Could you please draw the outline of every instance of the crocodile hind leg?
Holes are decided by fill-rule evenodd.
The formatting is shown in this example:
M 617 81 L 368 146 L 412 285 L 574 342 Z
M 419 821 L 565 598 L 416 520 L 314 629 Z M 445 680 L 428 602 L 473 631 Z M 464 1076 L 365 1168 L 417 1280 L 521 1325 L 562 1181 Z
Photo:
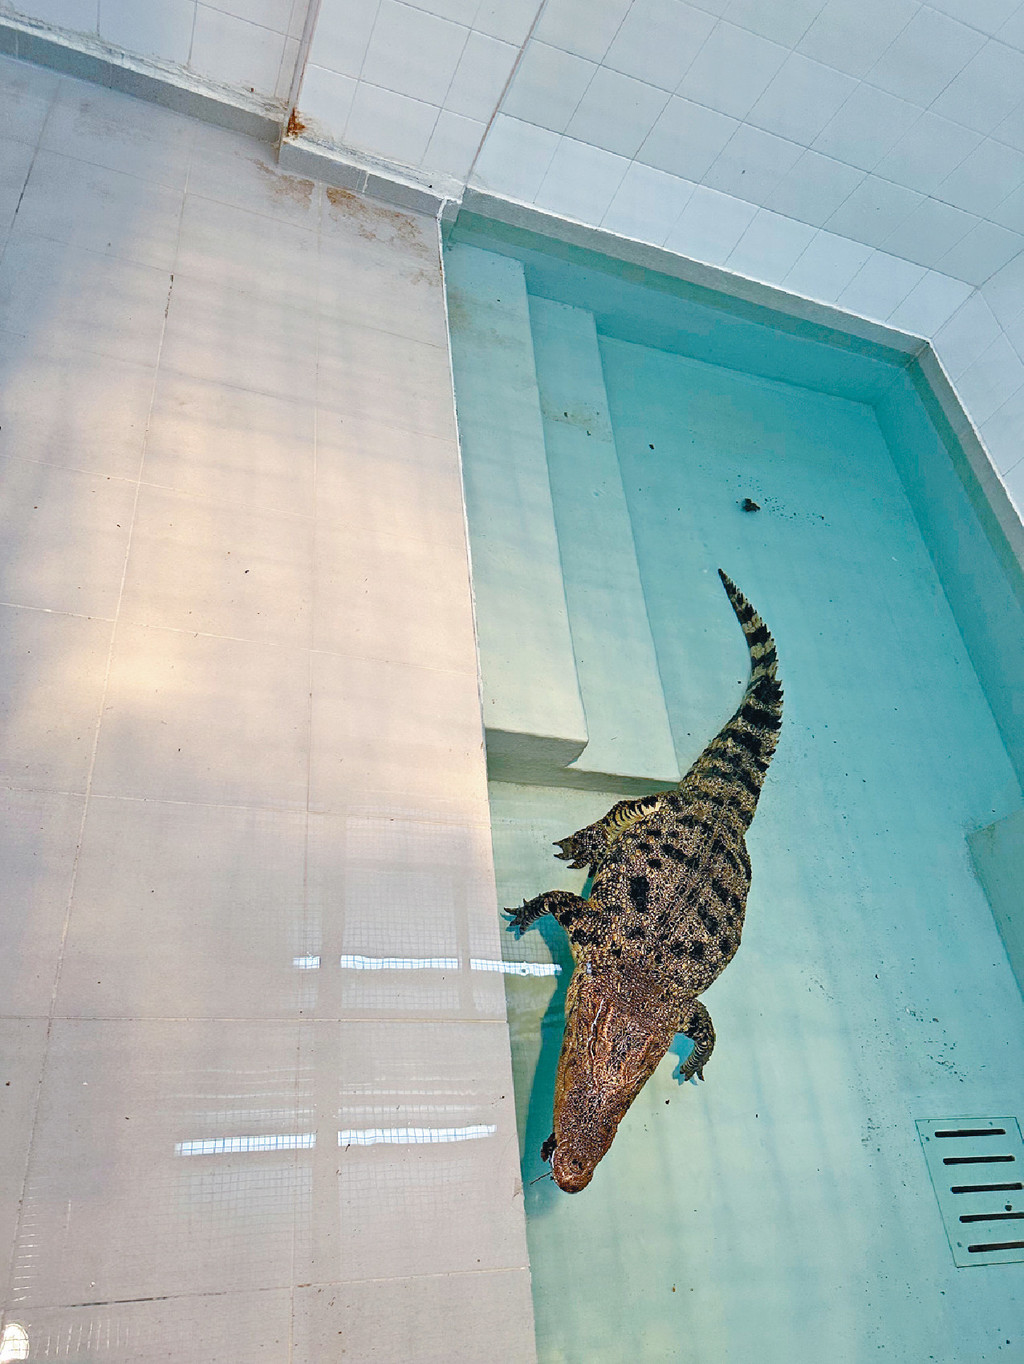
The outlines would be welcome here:
M 588 903 L 579 896 L 567 891 L 555 890 L 541 894 L 514 910 L 505 909 L 505 913 L 510 916 L 509 927 L 517 930 L 520 934 L 528 928 L 545 913 L 551 913 L 562 926 L 568 929 L 573 920 L 590 910 Z
M 709 1013 L 703 1004 L 697 1000 L 691 1000 L 684 1010 L 680 1020 L 679 1031 L 694 1043 L 693 1049 L 686 1061 L 680 1065 L 679 1077 L 680 1083 L 684 1083 L 695 1075 L 703 1081 L 703 1069 L 711 1055 L 715 1044 L 715 1033 Z
M 554 843 L 561 851 L 554 855 L 559 859 L 569 861 L 574 868 L 590 867 L 594 869 L 621 834 L 654 813 L 662 803 L 663 793 L 619 802 L 600 820 Z

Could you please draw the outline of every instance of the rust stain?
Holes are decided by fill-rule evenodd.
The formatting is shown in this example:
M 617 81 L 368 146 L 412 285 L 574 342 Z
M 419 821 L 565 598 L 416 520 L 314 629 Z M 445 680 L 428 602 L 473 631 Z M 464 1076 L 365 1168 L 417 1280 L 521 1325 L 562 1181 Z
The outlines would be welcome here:
M 281 198 L 290 198 L 300 205 L 311 206 L 314 187 L 313 181 L 284 174 L 255 156 L 252 163 L 270 180 L 273 191 Z
M 304 131 L 306 126 L 299 116 L 297 107 L 293 107 L 290 113 L 286 131 L 286 136 L 296 136 L 300 134 Z
M 329 204 L 337 212 L 335 217 L 348 219 L 362 238 L 386 245 L 395 245 L 433 261 L 435 254 L 430 242 L 424 238 L 420 223 L 413 216 L 362 197 L 349 190 L 332 186 L 325 190 Z

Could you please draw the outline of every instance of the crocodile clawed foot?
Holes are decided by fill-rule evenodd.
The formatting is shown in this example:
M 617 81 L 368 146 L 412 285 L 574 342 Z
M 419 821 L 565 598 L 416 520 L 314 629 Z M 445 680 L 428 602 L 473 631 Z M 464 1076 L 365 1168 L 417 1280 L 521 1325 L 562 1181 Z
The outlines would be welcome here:
M 543 1142 L 540 1153 L 543 1161 L 550 1162 L 552 1156 L 557 1143 L 555 1134 L 553 1131 L 550 1136 Z
M 511 931 L 515 931 L 519 937 L 529 927 L 532 920 L 527 917 L 529 906 L 528 902 L 524 900 L 523 905 L 516 909 L 504 909 L 502 913 L 508 916 L 507 928 Z
M 691 1080 L 695 1077 L 700 1081 L 704 1081 L 703 1065 L 691 1065 L 688 1063 L 681 1065 L 678 1078 L 681 1084 Z
M 560 840 L 555 841 L 553 845 L 562 850 L 554 854 L 557 859 L 565 861 L 573 860 L 574 854 L 570 847 L 572 840 L 571 836 Z

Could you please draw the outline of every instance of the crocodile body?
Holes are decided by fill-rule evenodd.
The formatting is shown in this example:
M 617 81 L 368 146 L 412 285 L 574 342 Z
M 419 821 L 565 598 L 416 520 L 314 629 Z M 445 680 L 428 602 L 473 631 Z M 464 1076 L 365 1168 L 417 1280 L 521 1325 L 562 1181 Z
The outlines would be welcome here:
M 750 680 L 738 710 L 706 748 L 675 789 L 618 803 L 603 819 L 558 842 L 559 857 L 593 872 L 593 885 L 588 900 L 564 891 L 546 892 L 511 912 L 511 926 L 521 931 L 549 912 L 568 932 L 576 967 L 566 995 L 566 1022 L 555 1087 L 554 1131 L 541 1150 L 560 1188 L 572 1193 L 584 1188 L 612 1143 L 618 1124 L 680 1031 L 695 1043 L 680 1073 L 681 1079 L 701 1078 L 716 1039 L 710 1016 L 698 997 L 731 961 L 740 943 L 751 867 L 744 841 L 779 734 L 783 704 L 774 642 L 762 619 L 722 571 L 720 576 L 747 641 L 751 660 Z

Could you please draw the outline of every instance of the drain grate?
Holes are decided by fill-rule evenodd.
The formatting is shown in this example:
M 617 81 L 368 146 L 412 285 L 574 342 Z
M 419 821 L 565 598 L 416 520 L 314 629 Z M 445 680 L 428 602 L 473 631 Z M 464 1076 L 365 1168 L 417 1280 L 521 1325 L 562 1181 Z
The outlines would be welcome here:
M 916 1124 L 956 1266 L 980 1265 L 1024 1261 L 1024 1145 L 1016 1118 L 970 1118 L 917 1120 Z

